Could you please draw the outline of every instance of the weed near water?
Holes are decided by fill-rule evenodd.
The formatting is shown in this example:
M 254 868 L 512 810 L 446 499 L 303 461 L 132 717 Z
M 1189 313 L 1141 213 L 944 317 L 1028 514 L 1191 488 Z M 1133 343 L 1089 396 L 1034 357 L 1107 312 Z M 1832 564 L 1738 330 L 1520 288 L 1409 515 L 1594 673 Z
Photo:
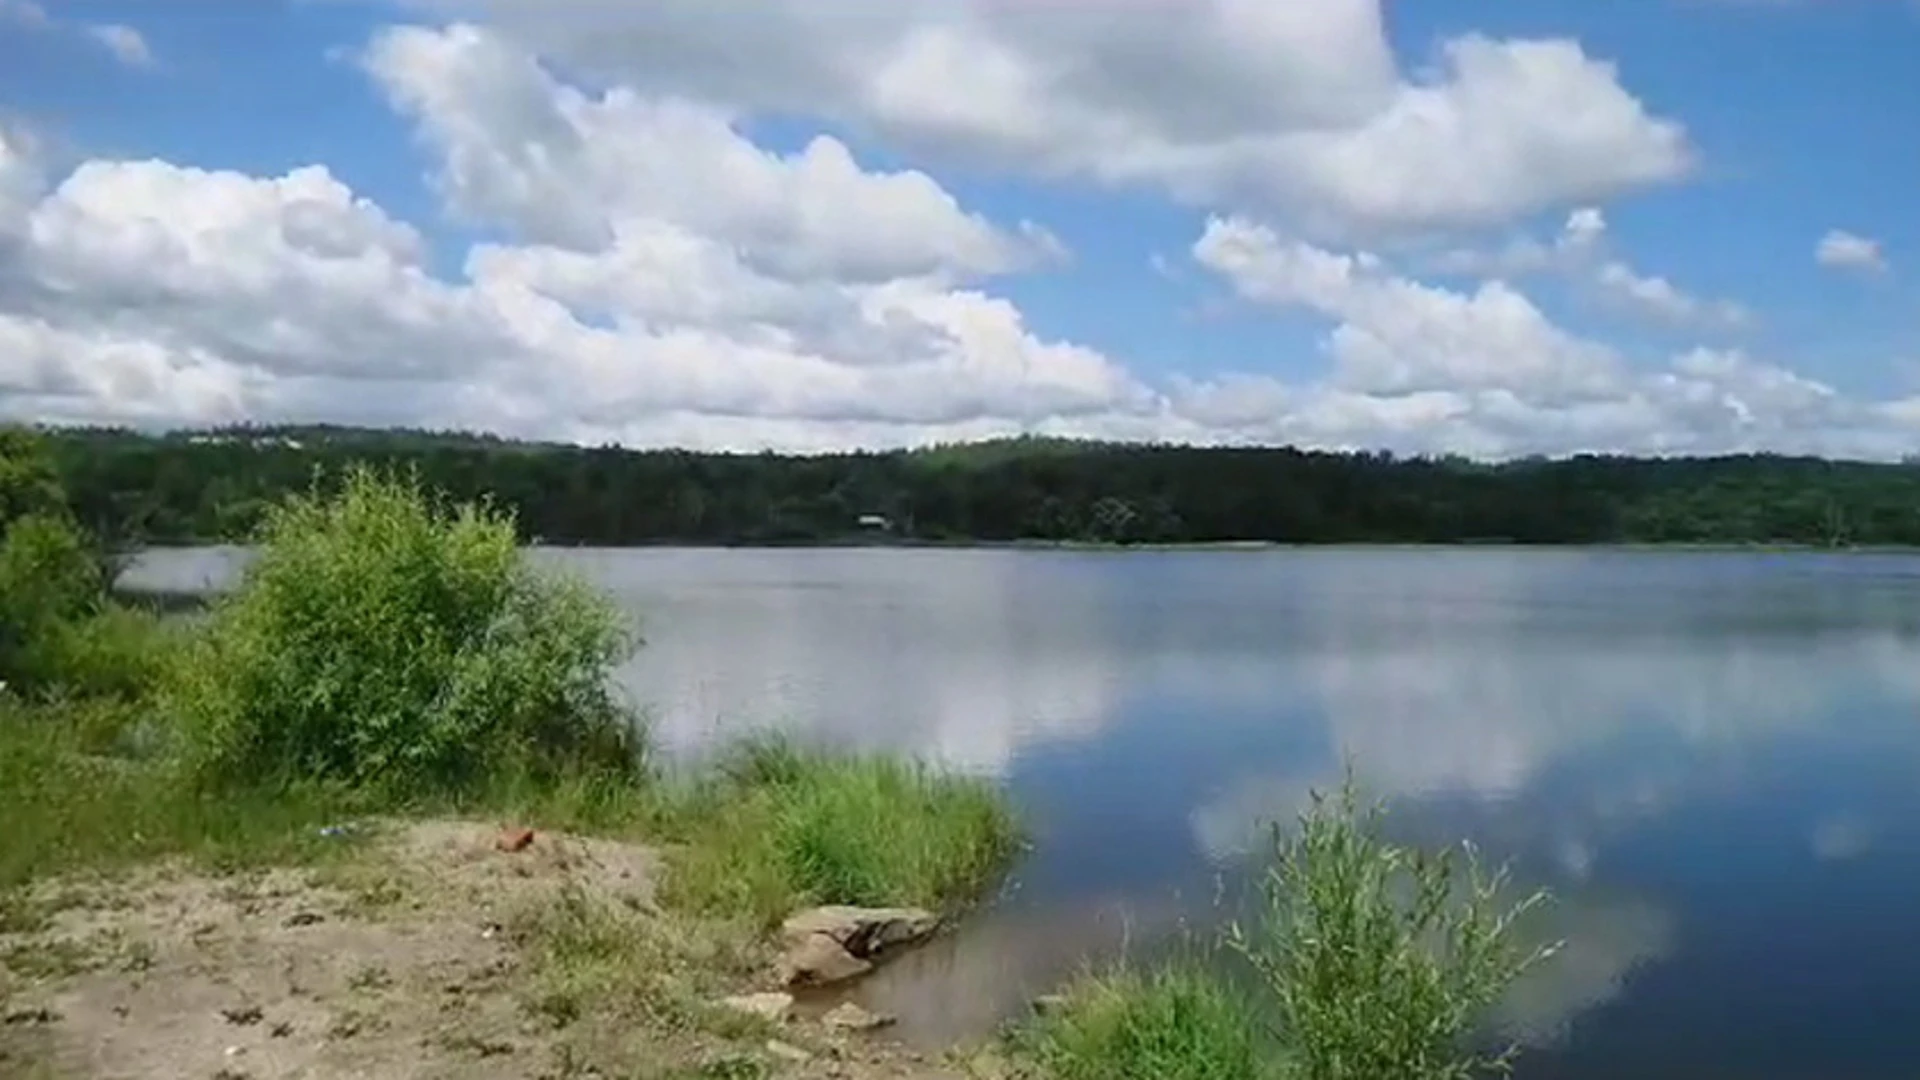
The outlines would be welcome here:
M 1055 1080 L 1248 1080 L 1277 1074 L 1263 1041 L 1265 1029 L 1251 1000 L 1197 964 L 1183 964 L 1143 971 L 1124 968 L 1104 975 L 1086 977 L 1069 987 L 1063 1007 L 1043 1013 L 1027 1028 L 1014 1034 L 1015 1048 Z
M 1016 1046 L 1056 1080 L 1166 1076 L 1229 1080 L 1464 1080 L 1507 1073 L 1517 1048 L 1483 1052 L 1474 1041 L 1489 1011 L 1521 975 L 1553 955 L 1557 946 L 1524 947 L 1516 923 L 1546 899 L 1543 892 L 1512 898 L 1505 874 L 1485 871 L 1470 848 L 1429 854 L 1386 839 L 1379 808 L 1360 803 L 1351 777 L 1336 795 L 1316 797 L 1293 831 L 1274 829 L 1271 857 L 1256 891 L 1261 914 L 1253 926 L 1230 925 L 1221 941 L 1239 971 L 1195 961 L 1083 983 L 1070 992 L 1063 1010 L 1037 1019 L 1015 1037 Z M 1256 988 L 1245 1000 L 1230 989 L 1244 980 Z M 1172 1072 L 1177 1059 L 1202 1072 Z
M 1002 872 L 1022 840 L 1018 825 L 1003 795 L 990 782 L 891 757 L 840 753 L 802 747 L 787 740 L 763 738 L 743 743 L 722 756 L 712 777 L 683 797 L 676 813 L 682 841 L 668 886 L 668 898 L 697 911 L 744 912 L 769 925 L 796 907 L 811 903 L 951 907 L 972 900 Z

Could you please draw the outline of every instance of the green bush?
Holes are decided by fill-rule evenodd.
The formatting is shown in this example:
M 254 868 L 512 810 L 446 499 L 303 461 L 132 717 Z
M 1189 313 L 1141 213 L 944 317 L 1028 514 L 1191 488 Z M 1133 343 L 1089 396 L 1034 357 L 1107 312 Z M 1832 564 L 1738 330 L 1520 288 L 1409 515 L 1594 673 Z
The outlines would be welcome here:
M 44 626 L 23 649 L 22 667 L 32 674 L 34 682 L 51 694 L 75 697 L 109 697 L 132 701 L 151 693 L 167 669 L 173 647 L 182 639 L 177 627 L 169 627 L 155 613 L 109 604 L 83 617 L 58 620 Z
M 1507 1072 L 1515 1047 L 1488 1056 L 1469 1047 L 1485 1015 L 1521 974 L 1556 951 L 1554 946 L 1525 949 L 1516 938 L 1515 922 L 1546 899 L 1540 892 L 1509 903 L 1506 875 L 1484 872 L 1471 847 L 1433 854 L 1396 845 L 1382 836 L 1380 808 L 1360 806 L 1351 780 L 1333 797 L 1317 796 L 1292 836 L 1275 830 L 1274 860 L 1260 882 L 1263 915 L 1257 929 L 1230 928 L 1227 942 L 1259 974 L 1287 1060 L 1287 1075 L 1305 1080 L 1458 1080 Z
M 1128 971 L 1084 980 L 1069 989 L 1061 1006 L 1048 1010 L 1015 1037 L 1015 1047 L 1054 1080 L 1252 1080 L 1275 1075 L 1271 1049 L 1261 1043 L 1262 1022 L 1246 999 L 1202 967 L 1173 966 L 1146 973 Z
M 1017 824 L 1002 795 L 989 782 L 942 772 L 915 761 L 805 749 L 779 739 L 744 743 L 722 759 L 717 777 L 694 795 L 682 810 L 690 840 L 668 885 L 670 896 L 701 910 L 750 913 L 769 924 L 798 906 L 811 903 L 948 907 L 973 899 L 1002 872 L 1021 841 Z
M 27 515 L 60 513 L 66 507 L 66 498 L 52 460 L 39 434 L 18 425 L 0 424 L 0 531 L 4 531 L 14 520 Z
M 315 781 L 346 786 L 388 803 L 474 796 L 503 784 L 560 782 L 594 770 L 629 775 L 639 768 L 640 741 L 632 717 L 615 696 L 607 676 L 633 645 L 614 607 L 576 581 L 536 572 L 518 549 L 512 519 L 483 505 L 446 506 L 410 480 L 361 468 L 350 471 L 337 495 L 294 498 L 266 514 L 258 551 L 238 590 L 214 605 L 202 634 L 181 651 L 166 680 L 164 703 L 183 728 L 189 766 L 198 777 L 218 785 Z
M 13 519 L 0 539 L 0 680 L 18 684 L 16 690 L 37 690 L 58 677 L 45 650 L 45 639 L 64 623 L 86 617 L 101 609 L 106 594 L 102 566 L 86 537 L 64 514 L 34 512 Z

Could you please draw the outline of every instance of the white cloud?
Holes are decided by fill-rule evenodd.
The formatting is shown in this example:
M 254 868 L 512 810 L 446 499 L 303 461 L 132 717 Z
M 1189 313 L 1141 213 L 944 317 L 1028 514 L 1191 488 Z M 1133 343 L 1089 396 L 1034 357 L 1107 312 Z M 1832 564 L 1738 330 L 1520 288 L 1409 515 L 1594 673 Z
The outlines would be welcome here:
M 722 7 L 559 0 L 533 8 L 503 0 L 416 0 L 429 10 L 483 15 L 545 52 L 640 91 L 690 96 L 731 106 L 823 115 L 941 158 L 981 161 L 1047 175 L 1155 187 L 1201 205 L 1256 204 L 1329 229 L 1395 229 L 1502 220 L 1521 212 L 1670 181 L 1689 172 L 1693 156 L 1681 125 L 1654 115 L 1620 84 L 1615 69 L 1569 40 L 1497 40 L 1470 35 L 1443 42 L 1429 71 L 1400 72 L 1385 33 L 1380 0 L 1324 0 L 1310 5 L 1224 0 L 1175 5 L 1108 4 L 1098 11 L 976 0 L 882 6 L 853 0 L 782 0 L 757 6 L 752 21 Z
M 135 68 L 153 68 L 156 64 L 156 59 L 147 41 L 141 33 L 133 27 L 122 24 L 96 24 L 86 27 L 86 33 L 107 50 L 122 64 Z
M 1522 236 L 1491 252 L 1462 247 L 1443 252 L 1430 262 L 1440 272 L 1514 278 L 1543 273 L 1556 273 L 1571 279 L 1603 303 L 1618 310 L 1681 328 L 1699 330 L 1736 330 L 1752 324 L 1753 316 L 1744 306 L 1732 301 L 1703 299 L 1688 292 L 1664 277 L 1644 274 L 1610 252 L 1609 228 L 1603 211 L 1597 207 L 1581 207 L 1571 211 L 1558 234 L 1549 243 Z
M 1893 457 L 1920 431 L 1920 404 L 1860 402 L 1740 352 L 1704 351 L 1651 367 L 1560 327 L 1516 285 L 1494 279 L 1461 290 L 1412 279 L 1368 253 L 1341 253 L 1247 216 L 1215 217 L 1193 252 L 1247 304 L 1281 306 L 1325 322 L 1325 371 L 1283 380 L 1253 367 L 1195 378 L 1150 377 L 1087 345 L 1044 337 L 998 288 L 1000 276 L 1057 261 L 1061 247 L 1039 225 L 991 220 L 923 171 L 866 165 L 846 143 L 824 135 L 787 154 L 755 144 L 748 116 L 713 102 L 713 88 L 678 70 L 698 43 L 704 8 L 661 7 L 691 25 L 634 84 L 582 89 L 500 32 L 464 25 L 383 32 L 364 53 L 366 71 L 415 129 L 447 210 L 486 229 L 452 274 L 438 270 L 425 237 L 318 164 L 267 177 L 150 161 L 91 160 L 57 176 L 16 130 L 0 132 L 0 414 L 44 419 L 174 424 L 254 419 L 426 424 L 586 442 L 816 450 L 1032 432 L 1202 442 L 1277 442 L 1496 455 L 1574 450 L 1812 449 Z M 1363 57 L 1377 30 L 1370 6 L 1343 2 L 1325 25 L 1221 2 L 1204 25 L 1277 35 L 1271 49 L 1327 47 L 1347 61 L 1321 72 L 1262 105 L 1258 65 L 1209 72 L 1215 90 L 1246 82 L 1239 97 L 1160 100 L 1111 72 L 1049 75 L 1091 102 L 1132 89 L 1128 115 L 1152 131 L 1218 132 L 1255 116 L 1306 137 L 1353 137 L 1414 85 Z M 1152 8 L 1093 41 L 1084 19 L 1055 24 L 1021 7 L 1031 31 L 1064 36 L 1063 53 L 1119 64 L 1152 28 L 1185 42 L 1168 56 L 1228 48 L 1227 39 L 1163 23 Z M 800 50 L 731 72 L 736 91 L 859 86 L 866 70 Z M 825 14 L 841 21 L 849 56 L 866 57 L 901 35 L 898 11 L 769 7 L 774 36 L 796 37 Z M 1606 268 L 1604 217 L 1584 208 L 1533 259 Z M 1626 269 L 1617 285 L 1649 305 L 1682 306 L 1678 290 Z M 1458 92 L 1480 56 L 1415 88 L 1445 97 Z M 973 12 L 960 29 L 996 40 L 1013 13 Z M 564 7 L 555 34 L 588 26 L 580 9 Z M 608 31 L 610 57 L 642 46 Z
M 397 107 L 416 120 L 422 139 L 440 156 L 439 187 L 453 207 L 472 218 L 506 225 L 532 241 L 588 249 L 606 248 L 623 222 L 667 219 L 738 247 L 780 276 L 881 279 L 939 273 L 991 273 L 1011 269 L 1041 254 L 1031 237 L 1003 231 L 963 209 L 924 172 L 865 172 L 842 142 L 823 135 L 789 158 L 766 153 L 738 133 L 726 112 L 669 98 L 645 99 L 621 88 L 595 98 L 555 82 L 535 61 L 489 31 L 458 25 L 443 31 L 404 27 L 381 33 L 367 54 L 366 65 Z
M 1634 450 L 1669 453 L 1764 449 L 1888 457 L 1912 443 L 1911 416 L 1897 406 L 1857 403 L 1825 385 L 1735 351 L 1697 348 L 1652 371 L 1638 370 L 1609 348 L 1562 331 L 1523 295 L 1496 280 L 1462 293 L 1394 275 L 1375 257 L 1338 255 L 1239 219 L 1214 219 L 1194 248 L 1195 258 L 1252 303 L 1316 311 L 1334 325 L 1323 344 L 1334 366 L 1331 379 L 1319 387 L 1293 388 L 1245 377 L 1229 395 L 1208 387 L 1189 388 L 1182 404 L 1196 418 L 1247 437 L 1356 446 L 1385 431 L 1393 449 L 1505 455 L 1545 450 Z M 1243 414 L 1231 406 L 1257 389 L 1271 404 Z
M 1828 268 L 1874 272 L 1886 271 L 1889 267 L 1880 241 L 1837 229 L 1827 232 L 1816 245 L 1815 259 L 1818 264 Z

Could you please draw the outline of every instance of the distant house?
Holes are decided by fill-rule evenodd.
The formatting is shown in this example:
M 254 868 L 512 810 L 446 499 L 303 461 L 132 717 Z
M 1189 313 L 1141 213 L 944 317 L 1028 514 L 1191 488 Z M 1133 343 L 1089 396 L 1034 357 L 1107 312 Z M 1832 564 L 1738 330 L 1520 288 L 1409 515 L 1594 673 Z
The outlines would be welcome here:
M 861 529 L 872 531 L 891 531 L 892 525 L 890 519 L 884 515 L 871 513 L 858 516 L 857 523 Z

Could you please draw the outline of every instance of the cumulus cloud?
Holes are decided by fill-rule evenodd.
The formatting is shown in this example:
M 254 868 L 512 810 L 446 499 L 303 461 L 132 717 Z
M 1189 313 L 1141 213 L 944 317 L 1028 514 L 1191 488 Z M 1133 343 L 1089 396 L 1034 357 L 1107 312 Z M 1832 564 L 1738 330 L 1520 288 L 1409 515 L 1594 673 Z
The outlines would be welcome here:
M 1744 306 L 1729 300 L 1704 299 L 1690 293 L 1663 276 L 1645 274 L 1611 252 L 1608 223 L 1600 207 L 1578 207 L 1569 214 L 1559 233 L 1550 242 L 1522 236 L 1497 249 L 1454 248 L 1431 260 L 1432 267 L 1440 272 L 1514 278 L 1551 272 L 1569 278 L 1600 301 L 1622 312 L 1688 330 L 1732 330 L 1749 326 L 1754 318 Z
M 1218 0 L 1176 20 L 1160 6 L 1129 7 L 1109 25 L 1028 5 L 771 5 L 732 42 L 715 42 L 716 14 L 691 4 L 616 9 L 562 1 L 539 26 L 503 9 L 504 26 L 395 27 L 377 34 L 361 54 L 363 71 L 411 128 L 446 211 L 484 234 L 447 273 L 424 235 L 318 163 L 271 176 L 102 157 L 57 174 L 17 128 L 0 133 L 0 414 L 44 420 L 192 424 L 251 419 L 426 424 L 586 442 L 811 450 L 1037 433 L 1201 442 L 1277 442 L 1496 455 L 1574 450 L 1804 449 L 1895 456 L 1920 424 L 1920 402 L 1860 403 L 1741 351 L 1699 351 L 1655 367 L 1564 329 L 1511 281 L 1444 288 L 1316 236 L 1309 221 L 1435 223 L 1617 184 L 1570 177 L 1599 134 L 1653 125 L 1605 70 L 1568 43 L 1455 41 L 1430 74 L 1397 71 L 1372 4 L 1340 0 L 1309 19 L 1291 7 Z M 1001 286 L 1004 276 L 1056 266 L 1064 250 L 1040 223 L 995 220 L 919 168 L 876 166 L 832 134 L 778 152 L 754 141 L 751 110 L 768 106 L 846 115 L 911 145 L 944 131 L 1087 178 L 1135 161 L 1141 178 L 1181 187 L 1164 163 L 1242 154 L 1294 194 L 1262 188 L 1272 213 L 1214 216 L 1192 254 L 1246 303 L 1323 320 L 1326 372 L 1282 380 L 1253 367 L 1192 378 L 1148 376 L 1096 348 L 1039 334 Z M 1648 307 L 1704 304 L 1606 254 L 1604 216 L 1583 208 L 1531 260 L 1579 260 Z M 1414 116 L 1458 138 L 1392 137 L 1379 150 L 1432 181 L 1398 193 L 1345 171 L 1385 160 L 1356 150 Z M 1545 177 L 1474 209 L 1446 190 L 1450 171 L 1490 160 Z M 921 65 L 958 40 L 985 49 L 942 98 L 957 114 L 939 128 Z M 1138 76 L 1149 55 L 1200 82 L 1159 84 Z
M 505 229 L 514 240 L 474 246 L 459 280 L 439 278 L 424 265 L 422 236 L 315 165 L 276 178 L 197 170 L 162 162 L 87 161 L 48 191 L 20 141 L 9 137 L 0 164 L 1 205 L 11 245 L 0 281 L 0 315 L 17 347 L 0 364 L 0 408 L 35 418 L 205 422 L 249 417 L 402 420 L 582 439 L 745 447 L 914 442 L 930 434 L 984 434 L 1154 409 L 1158 400 L 1119 365 L 1091 349 L 1032 335 L 1019 309 L 970 283 L 1049 256 L 1041 230 L 999 227 L 968 211 L 925 174 L 865 170 L 841 143 L 822 139 L 788 158 L 762 151 L 713 110 L 614 90 L 596 97 L 551 79 L 535 61 L 482 30 L 460 27 L 383 34 L 368 54 L 368 68 L 420 128 L 451 206 Z
M 1545 448 L 1601 451 L 1626 447 L 1663 454 L 1762 448 L 1887 457 L 1911 440 L 1905 406 L 1856 403 L 1827 386 L 1736 350 L 1693 349 L 1650 371 L 1635 367 L 1608 346 L 1563 331 L 1523 294 L 1496 280 L 1463 292 L 1414 281 L 1394 273 L 1377 256 L 1336 254 L 1242 218 L 1214 218 L 1192 250 L 1195 259 L 1252 304 L 1317 312 L 1334 326 L 1322 344 L 1333 365 L 1328 383 L 1305 394 L 1254 378 L 1241 381 L 1240 395 L 1259 388 L 1275 405 L 1258 415 L 1238 414 L 1210 387 L 1189 392 L 1189 411 L 1222 425 L 1240 423 L 1267 436 L 1352 445 L 1351 432 L 1391 430 L 1395 449 L 1507 455 Z
M 1872 272 L 1881 272 L 1890 268 L 1880 241 L 1843 230 L 1835 229 L 1825 234 L 1815 247 L 1815 260 L 1820 266 L 1842 270 Z
M 1309 5 L 1223 0 L 1178 5 L 1107 2 L 1098 9 L 962 0 L 932 5 L 786 0 L 758 5 L 752 21 L 714 5 L 611 5 L 588 0 L 558 0 L 535 9 L 505 0 L 416 0 L 426 10 L 483 15 L 540 50 L 641 91 L 687 96 L 741 108 L 814 112 L 940 157 L 1166 191 L 1191 202 L 1281 208 L 1328 229 L 1399 229 L 1502 220 L 1520 212 L 1671 181 L 1689 172 L 1694 156 L 1682 125 L 1656 115 L 1621 85 L 1616 69 L 1571 40 L 1501 40 L 1469 35 L 1442 42 L 1430 66 L 1400 71 L 1387 38 L 1380 0 L 1327 0 Z

